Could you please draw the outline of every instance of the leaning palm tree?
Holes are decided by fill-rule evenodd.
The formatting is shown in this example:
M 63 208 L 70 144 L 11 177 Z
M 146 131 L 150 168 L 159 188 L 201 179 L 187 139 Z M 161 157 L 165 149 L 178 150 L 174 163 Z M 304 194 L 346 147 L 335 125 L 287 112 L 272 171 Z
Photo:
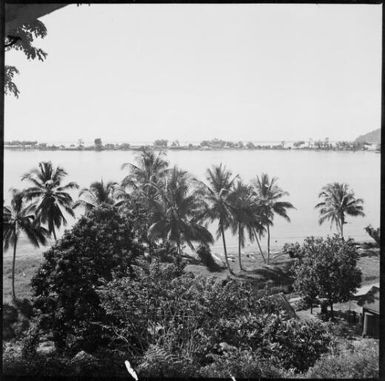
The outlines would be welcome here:
M 89 188 L 83 188 L 79 193 L 79 199 L 74 203 L 73 208 L 74 209 L 80 206 L 84 207 L 86 213 L 87 213 L 96 207 L 102 204 L 106 204 L 118 206 L 123 202 L 123 195 L 127 195 L 117 186 L 119 185 L 115 182 L 111 182 L 105 183 L 101 180 L 92 183 Z
M 259 200 L 266 225 L 267 233 L 267 264 L 270 260 L 270 228 L 273 224 L 274 215 L 276 214 L 284 218 L 289 222 L 291 221 L 287 213 L 287 209 L 295 208 L 290 202 L 278 201 L 284 196 L 290 195 L 289 193 L 284 191 L 276 184 L 278 179 L 274 176 L 271 180 L 267 174 L 262 173 L 261 177 L 258 177 L 252 182 L 254 186 L 256 196 Z
M 18 240 L 21 233 L 25 234 L 33 245 L 37 247 L 41 244 L 45 245 L 47 233 L 46 229 L 41 226 L 35 218 L 34 207 L 33 205 L 24 205 L 23 192 L 22 192 L 13 188 L 10 206 L 3 206 L 3 246 L 5 252 L 12 244 L 13 248 L 12 277 L 12 297 L 14 301 L 16 300 L 15 285 L 15 273 L 16 253 Z
M 231 205 L 230 207 L 229 197 L 233 189 L 235 180 L 239 176 L 232 176 L 232 173 L 221 164 L 218 166 L 214 166 L 210 169 L 207 169 L 207 184 L 200 182 L 201 186 L 199 193 L 203 196 L 204 204 L 204 208 L 201 217 L 203 220 L 207 220 L 211 222 L 218 220 L 217 239 L 221 236 L 223 243 L 224 253 L 226 264 L 230 274 L 234 274 L 230 266 L 228 258 L 225 236 L 225 230 L 230 227 L 233 219 Z
M 67 221 L 65 217 L 62 209 L 73 217 L 75 216 L 72 208 L 73 204 L 73 200 L 67 190 L 79 188 L 76 182 L 70 182 L 65 185 L 61 185 L 63 179 L 68 173 L 61 167 L 53 167 L 52 162 L 40 162 L 38 168 L 33 169 L 22 177 L 22 180 L 26 180 L 34 185 L 23 192 L 27 201 L 33 200 L 36 204 L 36 209 L 37 217 L 41 223 L 48 225 L 49 234 L 54 236 L 55 241 L 57 240 L 55 228 L 59 229 L 61 225 L 66 225 Z
M 228 199 L 232 214 L 233 217 L 231 223 L 232 232 L 234 235 L 238 232 L 238 258 L 240 270 L 243 270 L 241 258 L 241 249 L 245 246 L 246 238 L 246 232 L 250 242 L 252 242 L 256 239 L 259 246 L 257 231 L 259 234 L 265 230 L 262 221 L 261 210 L 255 199 L 253 192 L 252 187 L 243 183 L 239 180 L 234 189 L 230 194 Z
M 335 224 L 340 235 L 343 239 L 343 227 L 346 222 L 346 215 L 353 216 L 366 216 L 363 212 L 363 200 L 359 198 L 355 198 L 354 192 L 350 190 L 348 185 L 343 183 L 338 183 L 334 182 L 323 187 L 319 195 L 323 200 L 314 207 L 320 209 L 320 215 L 319 224 L 321 224 L 328 219 L 331 223 L 331 228 L 333 224 Z
M 204 244 L 208 244 L 213 242 L 213 237 L 206 227 L 197 220 L 197 216 L 201 210 L 202 206 L 202 202 L 192 188 L 190 175 L 174 166 L 170 171 L 162 184 L 156 183 L 151 184 L 156 191 L 156 195 L 150 205 L 150 217 L 151 225 L 148 232 L 150 239 L 163 239 L 163 241 L 169 241 L 175 244 L 180 261 L 182 253 L 181 248 L 183 243 L 187 243 L 190 248 L 194 250 L 193 242 L 198 242 Z

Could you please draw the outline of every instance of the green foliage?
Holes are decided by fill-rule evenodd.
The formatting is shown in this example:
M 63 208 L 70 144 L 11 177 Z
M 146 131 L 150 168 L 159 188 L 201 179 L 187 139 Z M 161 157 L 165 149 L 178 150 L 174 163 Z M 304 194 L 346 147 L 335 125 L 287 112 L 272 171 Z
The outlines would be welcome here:
M 53 236 L 56 241 L 55 227 L 57 229 L 62 225 L 66 225 L 67 221 L 62 211 L 63 208 L 70 216 L 75 217 L 72 209 L 73 203 L 72 197 L 67 191 L 71 189 L 78 189 L 78 184 L 74 182 L 70 182 L 65 185 L 62 184 L 62 180 L 67 176 L 67 172 L 59 166 L 55 168 L 50 160 L 47 162 L 40 162 L 38 166 L 22 176 L 22 180 L 27 180 L 33 186 L 24 190 L 24 196 L 26 200 L 34 201 L 36 217 L 41 224 L 47 224 L 49 233 L 54 235 Z
M 70 335 L 75 335 L 71 343 L 87 350 L 95 350 L 102 339 L 102 330 L 95 322 L 103 321 L 104 313 L 100 306 L 100 301 L 96 291 L 104 282 L 112 279 L 113 273 L 117 276 L 127 276 L 132 271 L 131 267 L 142 253 L 142 249 L 133 230 L 129 219 L 122 217 L 113 207 L 105 205 L 93 210 L 78 221 L 70 231 L 66 231 L 62 239 L 48 251 L 44 255 L 44 260 L 32 281 L 32 286 L 36 296 L 35 307 L 39 309 L 42 316 L 41 327 L 45 330 L 53 330 L 55 344 L 60 348 L 70 347 Z
M 36 20 L 30 22 L 22 25 L 9 32 L 9 45 L 6 47 L 7 51 L 11 49 L 23 52 L 26 56 L 28 60 L 38 59 L 43 62 L 46 59 L 47 53 L 41 49 L 32 45 L 35 38 L 43 38 L 48 34 L 45 26 L 41 21 L 36 19 Z M 4 88 L 5 94 L 12 94 L 17 98 L 19 95 L 19 91 L 16 85 L 13 81 L 15 74 L 20 74 L 16 67 L 6 65 L 4 75 L 5 75 Z
M 197 254 L 202 262 L 207 268 L 210 272 L 216 272 L 221 271 L 222 267 L 215 261 L 211 253 L 209 246 L 205 245 L 200 245 L 196 251 Z
M 328 379 L 332 378 L 343 379 L 379 379 L 379 345 L 377 341 L 373 340 L 365 340 L 355 344 L 354 346 L 347 347 L 336 354 L 329 354 L 325 355 L 318 360 L 313 367 L 309 369 L 305 376 L 307 378 L 321 378 Z
M 295 207 L 289 202 L 279 200 L 285 196 L 289 196 L 288 192 L 282 190 L 277 184 L 278 179 L 276 177 L 270 178 L 268 174 L 262 173 L 261 177 L 257 176 L 257 178 L 252 182 L 255 189 L 256 196 L 259 200 L 261 217 L 263 222 L 267 229 L 267 246 L 268 256 L 267 263 L 269 263 L 270 257 L 270 228 L 273 224 L 274 215 L 278 215 L 290 222 L 290 219 L 287 213 L 287 209 L 292 209 Z
M 380 228 L 375 229 L 370 225 L 366 227 L 365 226 L 365 230 L 369 235 L 377 244 L 379 246 L 381 245 L 380 230 Z
M 303 254 L 302 250 L 301 249 L 301 245 L 297 242 L 295 243 L 285 243 L 282 249 L 282 252 L 288 255 L 289 255 L 290 258 L 301 258 Z
M 295 276 L 295 281 L 294 285 L 295 289 L 303 295 L 311 299 L 318 297 L 327 299 L 331 309 L 334 303 L 348 301 L 357 288 L 361 283 L 361 270 L 357 267 L 358 257 L 358 253 L 352 240 L 346 241 L 342 238 L 336 235 L 333 237 L 321 238 L 307 237 L 301 249 L 303 254 L 300 260 L 295 266 L 294 270 Z
M 166 377 L 170 378 L 173 377 L 194 377 L 197 371 L 197 370 L 191 362 L 179 355 L 171 353 L 170 351 L 157 345 L 150 345 L 142 358 L 140 363 L 137 368 L 138 375 L 140 378 L 145 377 Z
M 4 70 L 4 93 L 7 95 L 13 94 L 17 99 L 19 96 L 20 92 L 13 80 L 15 75 L 19 74 L 19 70 L 15 67 L 13 66 L 5 65 Z
M 342 183 L 332 183 L 323 187 L 318 197 L 323 200 L 314 207 L 320 209 L 320 214 L 319 225 L 328 220 L 331 222 L 331 227 L 334 223 L 337 227 L 338 232 L 343 238 L 343 228 L 346 223 L 346 215 L 353 216 L 366 216 L 363 212 L 363 200 L 359 198 L 356 199 L 353 191 L 349 189 L 349 185 Z
M 114 280 L 100 290 L 99 294 L 108 317 L 108 323 L 104 326 L 110 333 L 110 341 L 113 347 L 130 354 L 131 357 L 142 356 L 153 344 L 162 349 L 160 357 L 164 358 L 166 353 L 188 364 L 192 364 L 194 368 L 209 365 L 217 354 L 221 356 L 223 344 L 236 347 L 240 350 L 252 350 L 260 360 L 272 359 L 277 367 L 300 370 L 306 369 L 313 364 L 320 354 L 326 352 L 330 337 L 324 324 L 306 323 L 289 319 L 275 300 L 260 297 L 259 293 L 250 282 L 242 282 L 231 280 L 220 282 L 211 278 L 195 277 L 191 274 L 185 274 L 174 265 L 163 265 L 156 262 L 149 265 L 149 269 L 135 268 L 136 276 Z M 150 365 L 148 358 L 145 368 L 148 372 L 159 365 L 157 357 L 156 364 Z M 150 349 L 150 359 L 154 357 Z
M 13 301 L 16 301 L 15 282 L 16 251 L 20 233 L 24 233 L 28 239 L 35 247 L 39 247 L 40 244 L 46 244 L 47 230 L 41 226 L 35 214 L 35 210 L 33 205 L 26 205 L 24 198 L 25 197 L 25 193 L 16 189 L 12 189 L 12 197 L 10 206 L 3 206 L 3 243 L 4 251 L 7 251 L 10 246 L 13 245 L 12 274 L 12 295 Z
M 203 197 L 204 203 L 201 219 L 213 222 L 218 220 L 217 238 L 222 237 L 225 258 L 227 267 L 230 273 L 233 274 L 228 259 L 225 236 L 224 232 L 231 226 L 232 218 L 232 210 L 228 199 L 233 189 L 237 176 L 233 177 L 231 172 L 221 163 L 220 165 L 214 166 L 210 169 L 207 169 L 207 184 L 202 182 L 198 193 Z
M 111 374 L 111 365 L 110 358 L 107 359 L 100 357 L 91 362 L 88 358 L 81 360 L 74 361 L 69 357 L 62 356 L 55 353 L 46 354 L 42 353 L 36 353 L 32 356 L 23 357 L 19 350 L 7 346 L 3 352 L 3 366 L 2 373 L 7 376 L 28 377 L 55 377 L 59 376 L 74 377 L 78 376 L 97 377 L 101 374 L 107 375 Z M 113 365 L 114 373 L 122 376 L 126 376 L 128 372 L 118 369 Z M 124 360 L 120 361 L 122 365 Z
M 179 255 L 181 255 L 181 245 L 187 243 L 191 249 L 193 247 L 192 242 L 213 243 L 213 237 L 204 224 L 199 223 L 196 218 L 202 208 L 202 204 L 201 200 L 194 191 L 191 179 L 187 172 L 174 167 L 170 169 L 165 180 L 159 184 L 153 183 L 148 184 L 156 189 L 155 197 L 150 202 L 150 219 L 151 225 L 148 232 L 149 239 L 168 241 L 175 244 Z
M 244 379 L 249 378 L 255 379 L 262 378 L 281 378 L 282 372 L 273 366 L 270 362 L 263 360 L 253 351 L 234 348 L 230 348 L 230 350 L 226 351 L 221 355 L 212 355 L 213 362 L 201 368 L 199 372 L 199 376 L 206 378 L 221 378 L 226 379 L 232 376 L 237 379 L 240 378 Z
M 154 141 L 154 146 L 157 147 L 167 148 L 168 144 L 168 140 L 163 139 L 159 139 Z
M 113 182 L 104 183 L 102 179 L 101 181 L 92 182 L 89 188 L 83 188 L 79 193 L 79 199 L 74 203 L 73 208 L 74 209 L 80 206 L 84 207 L 86 213 L 92 209 L 104 203 L 112 205 L 116 205 L 117 200 L 114 198 L 116 191 L 117 187 L 117 183 Z

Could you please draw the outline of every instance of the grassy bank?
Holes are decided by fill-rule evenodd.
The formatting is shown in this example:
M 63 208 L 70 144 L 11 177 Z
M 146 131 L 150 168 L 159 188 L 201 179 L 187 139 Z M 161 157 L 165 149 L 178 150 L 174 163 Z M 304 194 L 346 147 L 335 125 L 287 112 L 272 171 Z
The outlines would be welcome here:
M 246 252 L 242 254 L 243 267 L 248 271 L 240 272 L 239 270 L 237 253 L 230 253 L 230 263 L 235 272 L 240 279 L 249 278 L 254 279 L 264 285 L 268 282 L 270 286 L 285 286 L 290 282 L 287 276 L 287 270 L 292 261 L 288 255 L 282 254 L 272 255 L 271 265 L 267 266 L 260 255 L 253 252 Z M 30 298 L 32 294 L 30 281 L 39 266 L 42 259 L 40 255 L 36 255 L 29 257 L 17 258 L 16 265 L 16 274 L 15 285 L 18 298 Z M 361 250 L 361 256 L 358 265 L 362 272 L 362 284 L 367 284 L 379 281 L 380 275 L 380 262 L 378 249 L 368 249 Z M 11 300 L 11 281 L 12 259 L 8 257 L 3 259 L 3 302 L 8 304 Z M 215 276 L 224 279 L 228 276 L 228 271 L 224 269 L 220 272 L 213 273 L 208 271 L 206 267 L 198 263 L 194 264 L 190 264 L 186 267 L 186 271 L 190 271 L 197 275 L 210 276 Z

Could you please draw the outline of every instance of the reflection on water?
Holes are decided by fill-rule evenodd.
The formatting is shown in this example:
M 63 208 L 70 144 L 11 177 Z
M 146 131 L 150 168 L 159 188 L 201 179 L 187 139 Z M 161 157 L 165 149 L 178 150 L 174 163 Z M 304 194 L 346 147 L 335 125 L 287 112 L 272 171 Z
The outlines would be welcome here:
M 285 242 L 300 241 L 308 235 L 324 236 L 332 232 L 328 223 L 318 226 L 318 211 L 314 209 L 321 187 L 330 182 L 347 182 L 355 192 L 356 196 L 364 199 L 365 217 L 348 218 L 345 230 L 347 235 L 360 241 L 369 238 L 363 229 L 369 224 L 378 227 L 380 222 L 380 155 L 372 152 L 326 152 L 304 151 L 169 151 L 167 155 L 171 165 L 176 165 L 187 170 L 194 176 L 201 180 L 205 180 L 205 170 L 213 164 L 223 163 L 236 174 L 240 175 L 245 182 L 264 172 L 279 178 L 278 185 L 290 193 L 288 199 L 297 209 L 288 211 L 292 223 L 288 223 L 280 217 L 276 217 L 272 231 L 272 246 L 279 247 Z M 122 163 L 133 161 L 138 152 L 128 151 L 106 151 L 102 152 L 86 151 L 18 151 L 4 150 L 4 198 L 7 203 L 9 199 L 9 187 L 26 188 L 26 183 L 21 182 L 21 176 L 41 161 L 51 160 L 54 164 L 64 167 L 69 174 L 68 181 L 76 181 L 81 187 L 88 187 L 91 182 L 102 179 L 120 181 L 126 173 L 120 169 Z M 41 251 L 34 248 L 23 239 L 19 244 L 18 255 L 22 256 Z M 234 250 L 237 246 L 237 239 L 227 232 L 229 247 Z M 220 252 L 221 244 L 219 240 L 215 247 Z M 215 234 L 216 225 L 209 229 Z M 73 220 L 69 219 L 69 225 L 73 224 Z M 72 194 L 77 197 L 77 190 Z M 4 255 L 11 255 L 10 250 Z

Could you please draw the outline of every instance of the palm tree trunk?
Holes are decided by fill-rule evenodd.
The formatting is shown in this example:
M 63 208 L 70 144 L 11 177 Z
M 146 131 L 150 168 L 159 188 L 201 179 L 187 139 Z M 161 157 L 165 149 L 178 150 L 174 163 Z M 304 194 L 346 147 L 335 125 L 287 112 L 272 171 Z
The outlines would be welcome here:
M 181 264 L 182 260 L 182 255 L 180 246 L 180 242 L 177 242 L 177 263 L 180 264 Z
M 238 248 L 239 264 L 240 270 L 243 270 L 242 266 L 241 255 L 241 237 L 240 232 L 241 226 L 239 222 L 238 227 L 238 234 L 239 232 L 238 236 L 239 240 L 238 238 Z
M 231 268 L 228 260 L 226 244 L 225 239 L 224 230 L 222 225 L 220 225 L 220 227 L 223 243 L 224 248 L 224 252 L 226 264 L 230 274 L 234 275 L 234 274 Z
M 266 263 L 266 260 L 263 253 L 259 240 L 256 230 L 255 228 L 254 231 L 254 235 L 256 239 L 257 244 L 259 248 L 261 255 L 265 263 Z
M 12 297 L 13 301 L 16 301 L 15 284 L 15 272 L 16 254 L 17 240 L 16 231 L 15 233 L 15 237 L 13 254 L 12 271 Z
M 267 264 L 271 263 L 270 262 L 270 229 L 268 224 L 267 226 L 267 251 L 268 249 Z
M 344 218 L 342 214 L 340 221 L 340 232 L 342 240 L 344 239 L 343 224 L 344 226 Z

